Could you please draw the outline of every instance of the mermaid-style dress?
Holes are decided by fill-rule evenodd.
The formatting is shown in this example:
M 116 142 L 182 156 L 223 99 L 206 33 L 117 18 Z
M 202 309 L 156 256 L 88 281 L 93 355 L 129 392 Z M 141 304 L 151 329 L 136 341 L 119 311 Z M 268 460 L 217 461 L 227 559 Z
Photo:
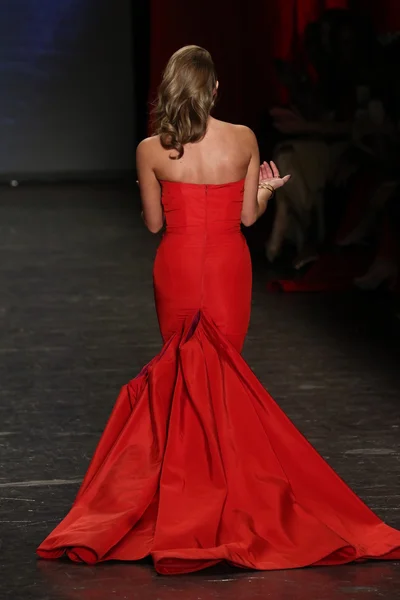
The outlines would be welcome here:
M 368 559 L 400 559 L 400 532 L 384 524 L 348 487 L 300 433 L 259 382 L 240 354 L 248 326 L 251 300 L 251 264 L 248 249 L 239 227 L 245 181 L 221 185 L 202 185 L 162 181 L 162 198 L 167 225 L 154 265 L 154 283 L 157 312 L 164 344 L 161 351 L 138 375 L 122 388 L 76 499 L 69 513 L 36 550 L 41 558 L 54 559 L 66 554 L 71 560 L 90 564 L 111 560 L 134 561 L 150 555 L 159 574 L 174 574 L 196 571 L 223 561 L 240 567 L 264 570 L 340 564 Z

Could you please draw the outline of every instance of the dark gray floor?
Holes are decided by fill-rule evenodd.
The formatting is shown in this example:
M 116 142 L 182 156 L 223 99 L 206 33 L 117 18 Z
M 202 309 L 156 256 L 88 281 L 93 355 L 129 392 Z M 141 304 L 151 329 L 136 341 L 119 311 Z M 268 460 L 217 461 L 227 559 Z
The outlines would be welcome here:
M 131 378 L 161 347 L 153 304 L 151 270 L 157 240 L 144 230 L 137 209 L 137 200 L 120 190 L 104 187 L 71 187 L 0 189 L 0 528 L 0 599 L 109 599 L 116 598 L 173 600 L 177 599 L 305 600 L 397 598 L 400 590 L 400 563 L 369 563 L 364 565 L 263 573 L 218 569 L 189 576 L 167 578 L 157 576 L 149 564 L 118 564 L 89 567 L 62 562 L 36 561 L 35 547 L 68 510 L 121 385 Z M 400 410 L 399 405 L 400 377 L 396 348 L 398 331 L 395 319 L 385 311 L 386 302 L 359 295 L 338 296 L 268 295 L 265 291 L 265 273 L 258 271 L 255 276 L 253 317 L 244 356 L 285 411 L 336 470 L 373 509 L 391 525 L 400 527 Z

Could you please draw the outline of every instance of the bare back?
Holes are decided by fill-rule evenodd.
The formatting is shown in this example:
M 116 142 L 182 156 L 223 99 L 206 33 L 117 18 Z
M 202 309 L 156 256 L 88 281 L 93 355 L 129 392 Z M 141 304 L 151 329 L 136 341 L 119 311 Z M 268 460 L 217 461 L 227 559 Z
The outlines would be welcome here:
M 210 118 L 207 132 L 204 138 L 200 142 L 185 145 L 183 158 L 179 160 L 170 160 L 171 151 L 163 149 L 157 136 L 154 140 L 154 159 L 153 170 L 159 180 L 178 181 L 186 183 L 211 184 L 222 184 L 240 180 L 246 177 L 251 157 L 251 150 L 247 128 Z
M 242 222 L 246 224 L 254 222 L 257 209 L 257 193 L 259 177 L 260 161 L 258 146 L 255 135 L 249 128 L 220 121 L 210 117 L 205 137 L 199 142 L 185 145 L 182 158 L 175 160 L 170 159 L 175 151 L 163 149 L 159 136 L 150 137 L 139 144 L 136 155 L 136 164 L 140 187 L 145 222 L 150 231 L 158 232 L 163 224 L 163 214 L 159 181 L 166 181 L 199 184 L 209 184 L 220 185 L 245 180 L 242 213 Z

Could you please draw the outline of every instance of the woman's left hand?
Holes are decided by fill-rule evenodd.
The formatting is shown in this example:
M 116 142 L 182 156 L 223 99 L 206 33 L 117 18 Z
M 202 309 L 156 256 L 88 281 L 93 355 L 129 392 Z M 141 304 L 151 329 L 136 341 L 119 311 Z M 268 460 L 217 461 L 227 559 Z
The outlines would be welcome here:
M 269 163 L 265 161 L 260 165 L 259 183 L 267 183 L 272 186 L 275 190 L 283 186 L 291 178 L 290 174 L 281 177 L 278 169 L 275 163 L 272 161 Z

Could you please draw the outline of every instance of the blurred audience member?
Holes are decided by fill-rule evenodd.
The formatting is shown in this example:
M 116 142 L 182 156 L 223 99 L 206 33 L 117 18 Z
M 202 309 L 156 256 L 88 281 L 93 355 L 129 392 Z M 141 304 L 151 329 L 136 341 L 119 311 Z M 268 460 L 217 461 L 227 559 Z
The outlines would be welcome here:
M 287 89 L 290 98 L 288 108 L 277 107 L 271 110 L 275 126 L 285 139 L 276 147 L 275 160 L 281 170 L 289 170 L 293 175 L 292 181 L 283 192 L 277 195 L 277 207 L 273 229 L 266 248 L 268 260 L 272 261 L 278 256 L 285 240 L 293 242 L 296 248 L 295 268 L 299 268 L 317 258 L 317 249 L 325 235 L 324 208 L 324 193 L 327 182 L 332 179 L 335 185 L 346 183 L 360 165 L 346 157 L 349 151 L 354 152 L 355 145 L 366 143 L 371 126 L 375 135 L 377 127 L 382 129 L 382 109 L 380 103 L 371 98 L 371 91 L 379 72 L 379 54 L 370 22 L 358 18 L 350 11 L 334 10 L 326 12 L 319 22 L 309 25 L 305 35 L 305 48 L 309 63 L 301 69 L 294 65 L 280 62 L 276 65 L 281 79 Z M 380 143 L 374 134 L 368 143 Z M 379 124 L 371 124 L 371 113 Z M 357 113 L 357 127 L 352 123 Z

